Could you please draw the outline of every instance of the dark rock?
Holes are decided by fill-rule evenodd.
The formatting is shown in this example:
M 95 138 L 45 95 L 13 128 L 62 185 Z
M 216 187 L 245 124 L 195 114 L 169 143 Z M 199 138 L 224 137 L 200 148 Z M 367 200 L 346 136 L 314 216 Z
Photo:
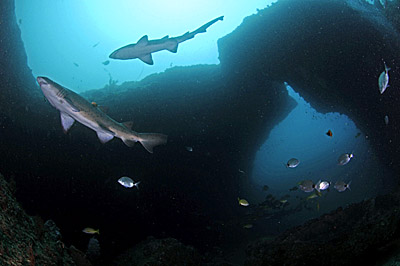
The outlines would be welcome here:
M 303 1 L 281 0 L 252 16 L 246 18 L 236 30 L 218 41 L 222 75 L 227 76 L 227 82 L 233 86 L 240 83 L 240 86 L 258 88 L 267 80 L 286 81 L 314 108 L 319 112 L 337 112 L 345 114 L 352 119 L 365 134 L 382 161 L 399 172 L 400 151 L 400 137 L 398 133 L 400 122 L 400 109 L 396 108 L 400 98 L 400 91 L 395 89 L 400 86 L 400 76 L 394 71 L 390 73 L 390 83 L 393 90 L 387 90 L 383 95 L 379 94 L 377 82 L 379 75 L 383 70 L 383 60 L 396 70 L 400 61 L 399 6 L 399 1 L 395 1 L 386 8 L 384 13 L 374 7 L 358 0 L 338 1 Z M 387 128 L 383 120 L 386 114 L 393 118 L 393 123 Z M 390 15 L 391 21 L 386 18 Z
M 25 116 L 28 113 L 26 108 L 34 109 L 33 102 L 29 103 L 29 96 L 39 96 L 39 90 L 32 90 L 37 87 L 31 71 L 27 65 L 27 58 L 22 40 L 21 39 L 21 33 L 16 21 L 15 12 L 15 6 L 14 1 L 2 1 L 0 4 L 0 42 L 1 46 L 0 57 L 0 82 L 1 86 L 0 101 L 0 114 L 16 118 Z
M 49 238 L 53 240 L 53 241 L 57 241 L 61 239 L 61 235 L 60 230 L 57 226 L 54 221 L 50 220 L 48 220 L 44 223 L 44 227 Z
M 395 243 L 399 241 L 400 212 L 400 191 L 358 203 L 352 204 L 344 209 L 340 208 L 317 219 L 313 219 L 303 225 L 291 229 L 271 240 L 260 240 L 248 246 L 246 265 L 337 265 L 350 265 L 355 264 L 372 265 L 387 255 L 386 251 L 391 249 L 390 243 Z
M 184 245 L 177 240 L 172 238 L 160 239 L 156 239 L 150 236 L 147 240 L 128 250 L 121 255 L 115 260 L 114 264 L 117 265 L 153 266 L 174 265 L 194 265 L 192 266 L 202 265 L 202 259 L 200 255 L 193 247 Z
M 88 244 L 88 248 L 86 254 L 88 259 L 93 262 L 97 260 L 99 258 L 100 254 L 100 245 L 98 240 L 94 237 L 91 237 Z
M 0 177 L 0 265 L 83 265 L 77 264 L 69 254 L 69 249 L 64 246 L 64 243 L 59 240 L 61 235 L 57 227 L 53 221 L 47 221 L 44 226 L 42 223 L 37 223 L 38 219 L 28 216 L 17 202 L 10 190 L 9 185 L 1 174 Z M 44 235 L 40 231 L 44 231 Z
M 71 257 L 72 257 L 77 266 L 90 266 L 92 265 L 86 256 L 83 252 L 77 249 L 72 245 L 71 245 L 69 249 L 69 253 Z

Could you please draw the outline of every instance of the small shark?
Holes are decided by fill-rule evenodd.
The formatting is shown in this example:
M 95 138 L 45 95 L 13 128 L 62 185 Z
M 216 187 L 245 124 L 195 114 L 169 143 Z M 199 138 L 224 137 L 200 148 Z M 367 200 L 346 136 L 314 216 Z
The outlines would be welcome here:
M 138 42 L 134 44 L 130 44 L 120 48 L 111 53 L 109 57 L 115 59 L 125 60 L 138 58 L 144 62 L 150 65 L 154 64 L 151 54 L 162 50 L 167 50 L 171 52 L 176 53 L 177 52 L 178 44 L 185 41 L 193 38 L 197 34 L 206 32 L 207 28 L 216 22 L 220 20 L 222 21 L 224 16 L 221 16 L 205 24 L 199 28 L 192 32 L 188 32 L 182 35 L 177 37 L 171 37 L 170 39 L 168 35 L 161 39 L 151 40 L 149 41 L 147 35 L 144 35 Z
M 43 93 L 51 105 L 60 111 L 61 120 L 62 126 L 65 132 L 69 130 L 75 121 L 75 120 L 95 131 L 99 139 L 102 143 L 105 143 L 116 137 L 120 138 L 127 146 L 132 147 L 136 142 L 140 142 L 148 152 L 153 153 L 153 147 L 167 143 L 167 136 L 162 134 L 154 133 L 138 133 L 131 130 L 132 122 L 120 123 L 114 120 L 104 113 L 96 106 L 92 104 L 76 93 L 60 85 L 46 77 L 37 77 L 37 80 Z

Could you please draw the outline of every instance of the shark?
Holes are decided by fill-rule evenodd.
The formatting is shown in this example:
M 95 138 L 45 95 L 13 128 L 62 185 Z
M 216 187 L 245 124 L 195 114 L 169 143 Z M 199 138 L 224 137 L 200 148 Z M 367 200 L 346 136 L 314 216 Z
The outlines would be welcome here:
M 192 32 L 187 32 L 181 36 L 175 37 L 169 37 L 168 35 L 160 39 L 149 40 L 147 35 L 142 36 L 137 43 L 127 45 L 120 48 L 112 52 L 109 56 L 109 58 L 122 60 L 135 59 L 137 58 L 147 64 L 152 65 L 154 64 L 152 57 L 152 53 L 164 50 L 167 50 L 173 53 L 176 53 L 178 48 L 178 44 L 190 39 L 194 38 L 195 35 L 206 32 L 207 28 L 218 21 L 223 20 L 224 16 L 221 16 L 203 25 L 197 29 Z
M 140 142 L 142 145 L 148 152 L 153 153 L 153 147 L 167 143 L 167 135 L 156 133 L 138 133 L 132 130 L 132 122 L 119 123 L 110 117 L 99 108 L 98 106 L 91 103 L 78 94 L 62 86 L 46 77 L 38 76 L 37 81 L 44 95 L 50 104 L 60 112 L 61 122 L 64 131 L 66 134 L 76 120 L 77 121 L 87 127 L 95 131 L 101 143 L 105 143 L 111 140 L 115 137 L 121 139 L 128 147 L 132 147 L 136 142 Z

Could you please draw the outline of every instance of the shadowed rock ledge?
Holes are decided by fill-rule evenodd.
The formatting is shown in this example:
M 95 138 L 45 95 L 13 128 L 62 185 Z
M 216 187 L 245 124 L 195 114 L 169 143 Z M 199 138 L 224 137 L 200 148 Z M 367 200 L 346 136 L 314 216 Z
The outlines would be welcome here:
M 246 265 L 347 265 L 381 265 L 391 257 L 396 257 L 399 264 L 400 246 L 399 230 L 400 222 L 400 192 L 393 193 L 350 205 L 345 208 L 341 208 L 310 221 L 301 226 L 290 229 L 272 240 L 259 240 L 247 247 L 247 256 Z
M 387 2 L 391 4 L 383 11 L 360 0 L 302 1 L 280 0 L 270 7 L 262 10 L 257 14 L 246 18 L 236 30 L 218 41 L 222 75 L 226 77 L 229 85 L 239 84 L 253 93 L 258 88 L 257 84 L 264 84 L 265 80 L 285 81 L 319 112 L 339 112 L 349 116 L 367 136 L 370 143 L 377 152 L 384 163 L 399 172 L 400 150 L 400 111 L 397 107 L 400 99 L 400 75 L 396 73 L 400 66 L 400 41 L 399 34 L 400 24 L 391 24 L 399 22 L 399 1 Z M 393 68 L 390 74 L 390 86 L 384 94 L 380 95 L 378 88 L 378 76 L 384 69 L 383 60 Z M 387 128 L 384 122 L 385 114 L 392 118 Z
M 61 234 L 58 228 L 53 221 L 49 220 L 45 222 L 39 217 L 34 217 L 28 216 L 15 199 L 13 194 L 12 187 L 15 189 L 15 185 L 9 185 L 0 173 L 0 265 L 67 265 L 90 266 L 90 262 L 86 259 L 84 254 L 72 246 L 68 249 L 61 240 Z

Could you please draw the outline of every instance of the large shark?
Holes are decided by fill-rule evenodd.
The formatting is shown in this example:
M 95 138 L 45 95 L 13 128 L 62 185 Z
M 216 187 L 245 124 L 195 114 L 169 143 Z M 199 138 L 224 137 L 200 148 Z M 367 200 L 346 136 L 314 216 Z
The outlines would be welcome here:
M 69 130 L 75 121 L 77 121 L 91 129 L 96 131 L 98 137 L 102 143 L 105 143 L 116 137 L 120 138 L 127 146 L 131 147 L 137 142 L 141 143 L 148 152 L 153 153 L 153 147 L 167 143 L 167 136 L 162 134 L 154 133 L 138 133 L 131 130 L 132 122 L 119 123 L 111 118 L 100 110 L 99 108 L 89 102 L 81 96 L 74 92 L 60 85 L 46 77 L 37 77 L 37 80 L 43 93 L 53 107 L 60 111 L 61 120 L 62 126 L 65 132 Z
M 109 57 L 115 59 L 125 60 L 138 58 L 144 62 L 150 65 L 154 64 L 151 53 L 163 50 L 167 50 L 171 52 L 176 53 L 177 52 L 178 44 L 185 41 L 193 38 L 197 34 L 206 32 L 207 28 L 216 22 L 220 20 L 222 21 L 224 16 L 221 16 L 205 24 L 199 28 L 192 32 L 188 32 L 182 35 L 177 37 L 171 37 L 170 39 L 168 35 L 161 39 L 151 40 L 149 41 L 147 35 L 144 35 L 138 42 L 134 44 L 130 44 L 120 48 L 111 53 Z

